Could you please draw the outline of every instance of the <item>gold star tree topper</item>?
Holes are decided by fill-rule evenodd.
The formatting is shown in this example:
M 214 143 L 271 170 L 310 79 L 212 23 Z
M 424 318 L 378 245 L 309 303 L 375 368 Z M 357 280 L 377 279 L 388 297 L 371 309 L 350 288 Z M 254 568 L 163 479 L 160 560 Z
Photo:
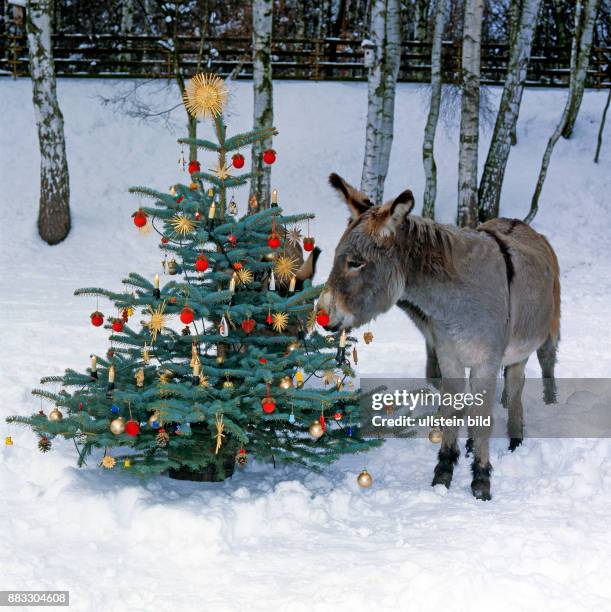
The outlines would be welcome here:
M 224 80 L 217 76 L 212 74 L 201 73 L 196 75 L 187 83 L 183 96 L 185 106 L 187 110 L 192 116 L 205 119 L 209 117 L 215 118 L 223 113 L 227 100 L 228 92 Z

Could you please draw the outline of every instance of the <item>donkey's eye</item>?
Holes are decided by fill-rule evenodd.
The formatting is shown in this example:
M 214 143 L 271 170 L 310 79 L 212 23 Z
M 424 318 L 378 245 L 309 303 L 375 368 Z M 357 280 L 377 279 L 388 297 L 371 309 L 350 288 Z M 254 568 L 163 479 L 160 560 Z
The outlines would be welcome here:
M 358 269 L 364 266 L 365 264 L 364 262 L 359 260 L 349 259 L 347 263 L 349 269 Z

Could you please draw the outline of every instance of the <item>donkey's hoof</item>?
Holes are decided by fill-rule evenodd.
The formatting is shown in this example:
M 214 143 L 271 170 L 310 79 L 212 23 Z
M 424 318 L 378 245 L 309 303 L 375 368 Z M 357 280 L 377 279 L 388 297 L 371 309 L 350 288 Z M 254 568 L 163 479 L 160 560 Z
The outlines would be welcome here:
M 472 493 L 475 498 L 483 501 L 487 501 L 491 500 L 490 486 L 490 480 L 483 478 L 479 478 L 473 480 L 471 484 Z
M 433 481 L 432 482 L 432 486 L 443 485 L 449 490 L 451 483 L 453 475 L 453 470 L 442 467 L 438 465 L 435 469 Z
M 465 456 L 468 457 L 473 453 L 473 445 L 474 443 L 473 438 L 468 438 L 465 445 Z
M 489 462 L 483 465 L 476 460 L 474 460 L 472 467 L 473 479 L 471 485 L 473 496 L 477 499 L 487 501 L 491 499 L 490 488 L 490 476 L 492 471 L 492 467 Z
M 509 451 L 514 452 L 518 447 L 522 445 L 523 439 L 524 438 L 519 438 L 511 437 L 508 449 Z

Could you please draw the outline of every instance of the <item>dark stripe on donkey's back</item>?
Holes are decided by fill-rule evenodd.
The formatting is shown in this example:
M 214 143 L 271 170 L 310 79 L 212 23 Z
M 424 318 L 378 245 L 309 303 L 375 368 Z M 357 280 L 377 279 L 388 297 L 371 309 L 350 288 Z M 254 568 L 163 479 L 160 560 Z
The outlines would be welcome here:
M 506 273 L 508 285 L 510 285 L 515 273 L 513 262 L 511 256 L 508 245 L 502 240 L 498 234 L 491 230 L 485 229 L 481 230 L 495 240 L 503 257 L 505 264 L 506 269 Z

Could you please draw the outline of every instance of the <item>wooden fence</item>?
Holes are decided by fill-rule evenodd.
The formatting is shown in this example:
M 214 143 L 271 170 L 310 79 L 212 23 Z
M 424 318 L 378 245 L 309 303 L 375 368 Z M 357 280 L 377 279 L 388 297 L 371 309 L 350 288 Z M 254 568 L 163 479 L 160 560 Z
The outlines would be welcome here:
M 172 52 L 166 40 L 155 36 L 78 35 L 58 34 L 53 39 L 57 75 L 64 77 L 98 77 L 165 78 L 173 77 Z M 363 64 L 363 53 L 359 39 L 274 39 L 272 52 L 274 79 L 359 81 L 366 79 L 367 71 Z M 239 78 L 252 78 L 250 38 L 210 38 L 204 42 L 201 55 L 203 61 L 197 65 L 201 42 L 198 37 L 181 37 L 176 42 L 178 55 L 185 75 L 192 75 L 199 68 L 225 75 L 237 69 Z M 536 86 L 567 86 L 569 78 L 570 48 L 547 47 L 533 49 L 526 84 Z M 402 46 L 402 59 L 399 80 L 405 82 L 427 82 L 430 78 L 430 43 L 406 40 Z M 21 36 L 5 37 L 0 52 L 0 76 L 24 76 L 28 74 L 26 39 Z M 482 48 L 482 83 L 487 84 L 498 84 L 503 82 L 507 67 L 508 46 L 500 44 L 484 44 Z M 587 86 L 597 88 L 611 86 L 609 67 L 611 59 L 611 47 L 593 48 Z M 443 46 L 442 65 L 445 83 L 456 83 L 459 75 L 461 45 L 446 41 Z

